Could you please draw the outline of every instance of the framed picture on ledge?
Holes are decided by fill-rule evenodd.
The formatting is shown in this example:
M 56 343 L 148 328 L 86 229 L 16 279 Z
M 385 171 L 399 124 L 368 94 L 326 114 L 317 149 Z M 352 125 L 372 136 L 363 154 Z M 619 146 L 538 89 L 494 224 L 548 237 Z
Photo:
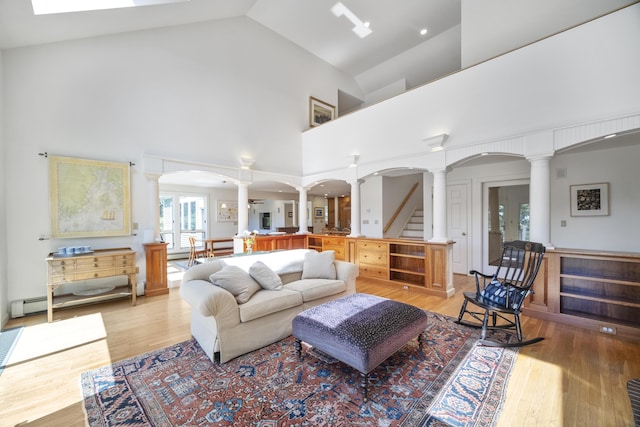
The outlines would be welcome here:
M 571 216 L 605 216 L 609 215 L 609 198 L 608 193 L 609 183 L 593 183 L 595 184 L 570 185 L 571 212 Z
M 310 97 L 310 126 L 313 127 L 317 126 L 332 120 L 335 118 L 335 107 L 325 102 L 313 97 Z

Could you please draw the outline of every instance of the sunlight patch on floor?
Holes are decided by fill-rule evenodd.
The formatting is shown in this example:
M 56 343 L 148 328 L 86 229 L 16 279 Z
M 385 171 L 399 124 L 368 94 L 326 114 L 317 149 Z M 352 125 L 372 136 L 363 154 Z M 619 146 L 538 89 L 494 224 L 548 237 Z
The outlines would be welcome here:
M 23 362 L 106 338 L 106 332 L 101 313 L 96 313 L 58 321 L 29 326 L 24 328 L 8 360 L 7 366 Z

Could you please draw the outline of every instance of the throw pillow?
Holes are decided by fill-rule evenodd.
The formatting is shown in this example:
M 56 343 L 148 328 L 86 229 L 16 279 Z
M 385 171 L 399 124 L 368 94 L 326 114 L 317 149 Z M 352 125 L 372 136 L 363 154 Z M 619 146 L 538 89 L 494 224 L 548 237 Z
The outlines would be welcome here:
M 210 276 L 210 280 L 213 284 L 222 288 L 230 292 L 235 298 L 239 305 L 248 301 L 261 287 L 247 272 L 236 266 L 229 265 L 225 265 L 222 269 Z
M 249 274 L 253 279 L 259 283 L 262 288 L 269 290 L 279 290 L 283 288 L 283 283 L 279 275 L 277 274 L 261 261 L 256 261 L 249 269 Z
M 498 305 L 511 309 L 517 309 L 528 292 L 513 287 L 504 285 L 494 278 L 486 287 L 480 291 L 481 296 L 489 300 Z M 509 306 L 507 307 L 507 293 L 508 295 Z
M 303 264 L 302 279 L 336 279 L 337 275 L 335 265 L 335 253 L 332 249 L 328 251 L 318 252 L 315 251 L 306 253 Z

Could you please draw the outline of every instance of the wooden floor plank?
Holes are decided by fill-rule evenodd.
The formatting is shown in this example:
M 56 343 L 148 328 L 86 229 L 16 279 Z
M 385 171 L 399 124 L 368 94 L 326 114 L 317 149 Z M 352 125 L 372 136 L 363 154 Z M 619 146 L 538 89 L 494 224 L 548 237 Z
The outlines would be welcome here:
M 522 317 L 525 337 L 544 336 L 546 340 L 520 350 L 507 390 L 507 395 L 498 426 L 632 426 L 634 422 L 626 393 L 626 381 L 640 377 L 640 345 L 589 331 L 532 318 Z M 106 339 L 80 346 L 6 368 L 0 376 L 0 421 L 6 426 L 85 426 L 79 378 L 82 372 L 189 339 L 189 307 L 181 298 L 177 287 L 172 287 L 169 294 L 139 299 L 135 308 L 126 300 L 56 311 L 53 317 L 58 320 L 100 312 L 107 332 Z M 456 296 L 447 300 L 380 284 L 375 281 L 358 278 L 358 291 L 382 296 L 409 303 L 425 309 L 456 317 L 462 301 L 461 290 L 470 290 L 472 283 L 468 277 L 455 275 Z M 46 322 L 46 314 L 11 320 L 6 327 L 27 326 Z

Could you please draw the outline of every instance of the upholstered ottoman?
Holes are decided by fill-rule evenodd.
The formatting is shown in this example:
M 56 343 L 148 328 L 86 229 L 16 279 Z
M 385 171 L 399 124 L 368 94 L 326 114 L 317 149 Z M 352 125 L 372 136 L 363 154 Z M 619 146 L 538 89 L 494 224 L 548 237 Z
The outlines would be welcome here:
M 361 374 L 361 381 L 364 401 L 367 401 L 368 376 L 370 372 L 417 335 L 422 350 L 425 340 L 424 332 L 427 325 L 427 315 L 423 310 L 407 304 L 367 294 L 356 293 L 352 295 L 328 302 L 303 311 L 294 318 L 292 326 L 298 358 L 302 359 L 302 341 L 316 348 L 342 362 L 358 370 Z

